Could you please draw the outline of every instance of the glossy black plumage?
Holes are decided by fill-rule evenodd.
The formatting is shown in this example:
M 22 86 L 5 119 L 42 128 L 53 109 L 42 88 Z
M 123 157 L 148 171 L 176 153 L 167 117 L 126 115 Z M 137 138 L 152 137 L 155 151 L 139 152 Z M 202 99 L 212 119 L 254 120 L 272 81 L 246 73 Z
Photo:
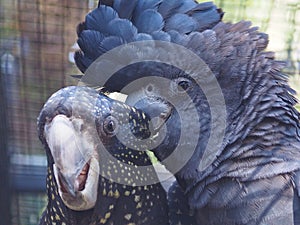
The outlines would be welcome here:
M 166 122 L 168 131 L 164 140 L 159 147 L 153 150 L 161 162 L 172 154 L 179 142 L 182 128 L 190 128 L 190 133 L 185 141 L 187 147 L 195 138 L 199 141 L 191 158 L 179 171 L 174 172 L 182 191 L 177 190 L 174 194 L 169 192 L 171 209 L 170 213 L 172 224 L 184 223 L 189 224 L 193 223 L 210 225 L 219 224 L 237 225 L 250 224 L 298 225 L 300 210 L 299 188 L 300 152 L 300 116 L 294 107 L 296 103 L 293 90 L 289 87 L 286 76 L 281 72 L 285 63 L 275 60 L 274 53 L 265 51 L 268 43 L 268 35 L 260 32 L 257 27 L 252 27 L 251 22 L 243 21 L 234 24 L 221 22 L 222 12 L 211 3 L 196 4 L 192 1 L 161 1 L 137 1 L 131 17 L 127 15 L 128 21 L 122 25 L 123 29 L 129 29 L 127 33 L 119 34 L 120 44 L 133 42 L 137 34 L 135 28 L 136 15 L 140 15 L 149 8 L 157 22 L 149 27 L 152 38 L 178 44 L 190 50 L 203 60 L 207 66 L 203 70 L 191 71 L 190 76 L 174 67 L 151 62 L 145 62 L 125 68 L 118 72 L 105 83 L 100 77 L 98 85 L 104 85 L 110 90 L 119 91 L 130 82 L 146 76 L 156 76 L 170 79 L 172 84 L 179 84 L 184 79 L 184 87 L 193 104 L 187 104 L 179 94 L 171 90 L 174 85 L 164 87 L 157 83 L 149 81 L 153 87 L 150 92 L 146 91 L 149 84 L 145 83 L 126 93 L 133 99 L 144 99 L 148 96 L 155 96 L 160 99 L 175 99 L 179 103 Z M 79 68 L 84 72 L 94 59 L 88 52 L 88 47 L 78 52 L 75 58 Z M 220 133 L 222 140 L 215 140 L 216 149 L 206 158 L 206 146 L 212 133 L 211 128 Z M 225 108 L 222 108 L 222 101 L 212 105 L 207 100 L 207 93 L 213 99 L 219 99 L 217 89 L 210 83 L 215 76 L 225 102 Z M 182 162 L 187 149 L 183 144 L 172 163 L 165 165 L 171 170 Z M 136 49 L 124 49 L 124 58 L 134 59 L 141 54 L 152 54 L 151 50 L 145 53 Z M 161 50 L 166 57 L 175 58 L 179 65 L 190 63 L 180 51 L 171 56 Z M 180 218 L 175 207 L 180 211 L 183 206 L 194 211 L 193 218 L 185 214 Z M 147 33 L 146 22 L 140 21 L 138 25 L 143 32 Z M 198 120 L 191 116 L 191 105 L 196 107 Z M 183 123 L 179 114 L 181 110 L 188 119 Z M 224 136 L 218 128 L 225 120 Z M 146 112 L 150 105 L 145 104 L 138 107 Z M 217 112 L 218 118 L 213 122 L 211 111 Z M 178 206 L 175 199 L 185 199 L 184 204 Z M 194 131 L 200 127 L 201 135 L 194 137 Z M 164 18 L 155 17 L 154 12 L 158 12 Z M 206 94 L 199 83 L 209 90 Z M 150 39 L 148 34 L 143 40 Z M 89 27 L 94 30 L 99 28 Z
M 130 1 L 121 0 L 117 1 L 99 1 L 99 6 L 85 17 L 85 22 L 78 28 L 78 40 L 81 50 L 75 54 L 75 58 L 76 64 L 81 71 L 85 72 L 89 65 L 98 57 L 107 51 L 119 45 L 144 40 L 154 40 L 169 41 L 170 32 L 176 31 L 182 34 L 187 34 L 196 31 L 202 31 L 214 25 L 219 22 L 223 15 L 222 11 L 216 8 L 214 4 L 210 2 L 199 4 L 192 0 L 180 0 L 176 1 L 164 0 L 151 0 L 147 1 L 141 0 Z M 95 41 L 95 34 L 92 32 L 85 32 L 86 30 L 91 31 L 97 31 L 101 33 L 102 37 Z M 148 34 L 144 39 L 142 34 Z M 85 45 L 81 45 L 84 40 Z M 92 48 L 95 52 L 91 52 Z M 101 49 L 105 51 L 97 51 Z
M 218 105 L 208 105 L 200 89 L 196 88 L 189 90 L 188 94 L 193 97 L 195 106 L 197 106 L 200 119 L 201 133 L 199 143 L 193 156 L 187 164 L 175 175 L 191 208 L 195 210 L 194 218 L 197 224 L 238 224 L 287 224 L 291 225 L 300 224 L 299 217 L 300 210 L 299 204 L 300 136 L 300 115 L 294 107 L 296 101 L 293 95 L 294 91 L 287 85 L 287 78 L 280 70 L 284 67 L 284 63 L 275 60 L 273 53 L 263 51 L 268 42 L 268 37 L 264 34 L 258 32 L 256 28 L 251 28 L 249 23 L 225 24 L 221 22 L 212 29 L 192 38 L 196 38 L 186 46 L 195 51 L 207 64 L 216 77 L 224 95 L 226 106 L 226 127 L 223 141 L 217 151 L 214 159 L 208 167 L 202 170 L 198 167 L 208 139 L 210 134 L 211 118 L 209 110 L 215 110 L 220 113 Z M 175 147 L 169 144 L 180 137 L 174 132 L 183 128 L 177 125 L 180 119 L 176 116 L 171 117 L 167 122 L 170 132 L 166 143 L 154 150 L 160 159 L 164 159 Z M 186 126 L 193 127 L 195 121 L 191 120 Z M 184 196 L 173 196 L 174 200 Z M 189 116 L 189 108 L 184 109 Z M 176 215 L 170 215 L 171 221 Z M 203 45 L 196 46 L 197 42 Z M 186 151 L 183 146 L 182 152 Z M 178 155 L 179 160 L 182 155 Z M 175 220 L 173 224 L 178 224 Z

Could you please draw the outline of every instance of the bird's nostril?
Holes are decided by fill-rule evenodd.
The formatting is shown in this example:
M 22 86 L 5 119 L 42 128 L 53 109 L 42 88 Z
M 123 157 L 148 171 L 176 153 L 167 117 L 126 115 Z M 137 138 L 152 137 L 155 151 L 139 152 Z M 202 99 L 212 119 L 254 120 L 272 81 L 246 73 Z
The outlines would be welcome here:
M 153 85 L 151 84 L 149 84 L 146 89 L 148 93 L 149 92 L 152 92 L 153 90 Z

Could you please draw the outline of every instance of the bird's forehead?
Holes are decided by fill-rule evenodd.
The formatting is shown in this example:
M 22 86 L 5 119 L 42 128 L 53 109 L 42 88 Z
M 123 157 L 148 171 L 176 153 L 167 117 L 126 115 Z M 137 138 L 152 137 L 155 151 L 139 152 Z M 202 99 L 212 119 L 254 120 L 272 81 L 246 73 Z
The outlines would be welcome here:
M 51 96 L 47 102 L 44 107 L 43 112 L 47 114 L 50 119 L 54 117 L 59 114 L 63 114 L 69 117 L 75 118 L 79 118 L 84 119 L 85 122 L 89 122 L 93 123 L 95 119 L 99 120 L 104 119 L 108 116 L 112 115 L 118 120 L 123 120 L 127 119 L 135 113 L 132 108 L 122 102 L 115 100 L 110 98 L 104 94 L 100 93 L 94 89 L 86 87 L 73 86 L 75 87 L 67 87 L 60 90 L 55 93 Z
M 89 107 L 89 108 L 94 104 L 96 104 L 98 93 L 94 90 L 90 88 L 82 87 L 77 87 L 73 86 L 75 87 L 67 87 L 59 90 L 52 95 L 49 99 L 46 104 L 46 106 L 49 105 L 53 104 L 68 105 L 76 107 L 77 106 L 85 107 Z
M 59 115 L 63 115 L 73 120 L 77 118 L 78 119 L 83 119 L 84 117 L 85 122 L 94 122 L 93 109 L 93 101 L 91 97 L 86 93 L 88 92 L 83 92 L 75 87 L 68 87 L 59 90 L 52 95 L 47 101 L 43 107 L 38 118 L 38 126 L 43 134 L 43 126 L 51 122 L 55 117 Z M 77 89 L 77 91 L 74 90 Z

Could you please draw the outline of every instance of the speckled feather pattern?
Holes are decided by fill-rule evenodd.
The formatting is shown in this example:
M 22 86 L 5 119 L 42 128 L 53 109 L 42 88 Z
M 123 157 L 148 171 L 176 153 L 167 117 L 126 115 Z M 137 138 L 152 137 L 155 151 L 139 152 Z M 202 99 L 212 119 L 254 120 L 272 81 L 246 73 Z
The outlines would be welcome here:
M 43 130 L 46 120 L 51 120 L 55 115 L 62 114 L 71 117 L 82 117 L 87 118 L 85 122 L 86 127 L 90 126 L 93 129 L 97 129 L 97 126 L 101 126 L 102 118 L 112 114 L 118 119 L 119 125 L 119 129 L 124 129 L 126 133 L 132 130 L 143 138 L 148 136 L 149 129 L 147 128 L 149 120 L 143 113 L 129 107 L 119 102 L 114 101 L 101 94 L 97 93 L 94 89 L 82 87 L 67 87 L 54 94 L 47 102 L 41 112 L 38 123 L 40 138 L 45 147 L 48 160 L 47 191 L 48 199 L 48 204 L 42 216 L 40 224 L 70 224 L 74 225 L 101 224 L 168 224 L 166 193 L 161 184 L 152 182 L 157 179 L 156 174 L 149 158 L 145 151 L 134 150 L 130 149 L 115 139 L 106 138 L 103 143 L 107 151 L 113 156 L 112 160 L 105 158 L 100 151 L 100 165 L 101 171 L 98 188 L 98 194 L 96 205 L 92 209 L 84 211 L 75 211 L 70 209 L 64 205 L 58 192 L 58 186 L 53 173 L 53 157 L 50 152 L 44 137 Z M 149 166 L 146 172 L 137 169 L 133 170 L 130 168 L 138 168 L 138 166 Z M 130 114 L 131 122 L 122 123 L 122 118 L 127 118 Z M 112 108 L 117 111 L 115 113 L 111 112 Z M 150 185 L 140 185 L 146 182 Z M 117 182 L 113 181 L 117 176 Z

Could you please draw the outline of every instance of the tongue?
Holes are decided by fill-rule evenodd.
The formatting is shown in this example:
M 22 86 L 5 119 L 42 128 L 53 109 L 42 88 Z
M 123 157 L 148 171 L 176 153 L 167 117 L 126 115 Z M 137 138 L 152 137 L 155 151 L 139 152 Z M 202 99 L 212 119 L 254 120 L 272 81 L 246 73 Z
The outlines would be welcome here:
M 75 184 L 76 190 L 81 191 L 85 188 L 85 186 L 88 174 L 89 168 L 89 164 L 87 163 L 84 167 L 83 169 L 77 178 L 76 177 Z
M 89 163 L 86 163 L 81 172 L 78 176 L 75 181 L 75 191 L 80 191 L 84 190 L 88 174 L 89 168 Z M 67 192 L 66 188 L 61 180 L 60 179 L 61 188 L 64 193 L 68 193 Z

